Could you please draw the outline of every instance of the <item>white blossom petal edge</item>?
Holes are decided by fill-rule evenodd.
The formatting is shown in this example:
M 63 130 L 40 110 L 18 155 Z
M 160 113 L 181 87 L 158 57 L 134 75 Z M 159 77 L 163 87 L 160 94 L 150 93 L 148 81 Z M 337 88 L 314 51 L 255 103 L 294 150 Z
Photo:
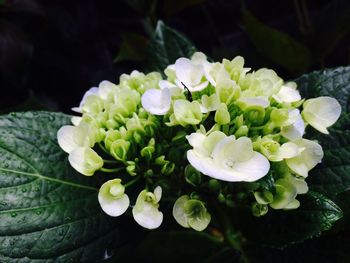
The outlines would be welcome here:
M 171 105 L 171 94 L 169 88 L 165 88 L 160 90 L 158 89 L 151 89 L 146 91 L 143 95 L 141 101 L 142 99 L 142 105 L 144 109 L 152 114 L 157 115 L 162 115 L 166 114 L 169 110 Z

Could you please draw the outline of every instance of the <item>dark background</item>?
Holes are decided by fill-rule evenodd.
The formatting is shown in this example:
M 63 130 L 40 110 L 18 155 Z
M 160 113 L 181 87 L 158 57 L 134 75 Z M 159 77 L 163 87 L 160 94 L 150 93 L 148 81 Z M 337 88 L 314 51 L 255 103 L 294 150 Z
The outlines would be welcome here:
M 214 60 L 220 60 L 225 57 L 231 59 L 238 54 L 245 57 L 247 66 L 254 68 L 271 67 L 285 79 L 293 79 L 305 73 L 324 68 L 350 65 L 350 0 L 299 0 L 289 1 L 267 0 L 263 1 L 255 0 L 238 1 L 234 0 L 134 0 L 126 1 L 118 0 L 0 0 L 0 112 L 31 110 L 42 109 L 69 113 L 71 107 L 78 105 L 84 92 L 89 88 L 106 79 L 117 82 L 121 73 L 129 73 L 134 69 L 149 71 L 147 45 L 153 30 L 159 19 L 163 20 L 165 24 L 180 32 L 190 39 L 197 48 Z M 349 231 L 335 228 L 324 236 L 283 250 L 273 249 L 260 249 L 255 252 L 257 262 L 346 262 L 349 243 Z
M 74 0 L 0 0 L 0 86 L 2 92 L 0 98 L 0 109 L 2 113 L 15 110 L 44 109 L 68 112 L 71 107 L 77 105 L 85 90 L 105 79 L 117 82 L 121 72 L 130 73 L 132 69 L 149 70 L 145 65 L 147 58 L 145 50 L 150 34 L 159 19 L 187 36 L 199 50 L 204 52 L 214 59 L 231 58 L 237 55 L 243 55 L 246 59 L 246 64 L 252 68 L 265 67 L 272 67 L 282 76 L 287 79 L 296 77 L 303 73 L 327 67 L 344 66 L 350 64 L 350 50 L 349 41 L 350 15 L 349 1 L 302 0 L 286 1 L 271 0 L 267 1 L 251 0 L 242 1 L 232 0 L 158 0 Z M 276 39 L 264 33 L 252 42 L 251 34 L 255 24 L 247 31 L 247 22 L 242 12 L 243 4 L 263 25 L 279 31 Z M 291 39 L 303 45 L 311 55 L 311 59 L 306 63 L 295 61 L 294 47 L 288 46 Z M 275 51 L 276 41 L 286 45 L 285 54 L 292 54 L 284 58 Z M 306 56 L 295 50 L 302 59 Z

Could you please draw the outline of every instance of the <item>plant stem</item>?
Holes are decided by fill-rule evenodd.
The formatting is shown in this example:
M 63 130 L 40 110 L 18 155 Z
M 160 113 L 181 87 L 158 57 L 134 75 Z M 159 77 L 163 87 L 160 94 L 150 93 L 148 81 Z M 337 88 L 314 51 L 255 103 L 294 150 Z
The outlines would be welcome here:
M 247 257 L 242 247 L 240 234 L 236 231 L 234 229 L 231 223 L 229 218 L 220 206 L 217 206 L 217 208 L 218 216 L 221 222 L 224 232 L 225 239 L 229 246 L 230 246 L 234 249 L 240 253 L 241 258 L 241 262 L 245 262 L 243 263 L 249 262 Z
M 111 169 L 102 167 L 100 170 L 103 172 L 110 173 L 118 172 L 124 169 L 124 167 L 115 168 Z
M 140 178 L 141 180 L 141 176 L 139 176 L 135 178 L 134 179 L 129 181 L 129 182 L 124 185 L 125 189 L 126 188 L 132 185 L 138 181 Z

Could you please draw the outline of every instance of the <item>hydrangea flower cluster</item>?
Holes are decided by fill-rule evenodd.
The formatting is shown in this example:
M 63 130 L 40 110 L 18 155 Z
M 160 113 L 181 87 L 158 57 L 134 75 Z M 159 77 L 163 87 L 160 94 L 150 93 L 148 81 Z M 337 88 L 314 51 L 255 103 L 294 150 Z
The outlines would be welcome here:
M 111 216 L 119 216 L 128 210 L 132 199 L 132 215 L 138 224 L 148 229 L 158 228 L 163 220 L 163 214 L 160 210 L 160 202 L 166 204 L 171 200 L 176 200 L 173 204 L 173 216 L 181 226 L 201 231 L 208 226 L 212 218 L 210 204 L 217 202 L 232 207 L 239 205 L 240 198 L 245 198 L 255 216 L 263 216 L 270 209 L 297 209 L 300 204 L 296 197 L 309 191 L 305 180 L 310 172 L 323 158 L 322 147 L 315 141 L 302 138 L 308 125 L 322 133 L 328 134 L 327 128 L 334 124 L 340 116 L 341 106 L 334 98 L 320 97 L 306 100 L 302 99 L 295 82 L 285 82 L 272 70 L 264 68 L 254 71 L 244 66 L 244 59 L 240 57 L 215 63 L 209 62 L 203 53 L 197 51 L 191 59 L 181 58 L 164 70 L 164 79 L 160 73 L 153 72 L 146 75 L 135 70 L 129 75 L 123 74 L 118 85 L 105 81 L 87 91 L 78 107 L 72 109 L 83 116 L 71 118 L 73 125 L 64 126 L 58 132 L 58 141 L 61 148 L 68 153 L 71 166 L 83 175 L 92 176 L 98 171 L 109 173 L 114 177 L 102 185 L 97 197 L 104 212 Z M 167 197 L 163 202 L 162 193 Z M 135 191 L 139 194 L 133 198 Z

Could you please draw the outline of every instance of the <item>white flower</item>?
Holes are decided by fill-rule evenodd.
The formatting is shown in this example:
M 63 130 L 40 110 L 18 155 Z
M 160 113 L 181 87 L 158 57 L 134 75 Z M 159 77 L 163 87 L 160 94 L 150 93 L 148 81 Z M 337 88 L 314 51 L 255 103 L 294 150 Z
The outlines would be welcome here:
M 176 84 L 180 87 L 184 88 L 184 85 L 188 88 L 190 92 L 200 91 L 207 87 L 208 85 L 208 81 L 202 81 L 202 79 L 204 75 L 204 70 L 202 65 L 197 65 L 190 60 L 186 58 L 180 58 L 178 59 L 177 59 L 174 66 L 177 80 L 176 79 Z
M 298 109 L 293 110 L 289 112 L 289 117 L 286 125 L 281 128 L 281 135 L 290 140 L 296 140 L 302 138 L 303 135 L 305 131 L 305 125 L 303 120 Z
M 149 229 L 153 229 L 158 228 L 161 224 L 163 220 L 163 213 L 158 210 L 159 206 L 159 202 L 162 194 L 162 190 L 160 186 L 157 186 L 153 193 L 146 190 L 144 190 L 138 195 L 136 203 L 132 210 L 133 216 L 136 222 L 143 227 Z
M 191 165 L 204 174 L 216 179 L 232 182 L 239 181 L 244 181 L 251 182 L 259 179 L 266 175 L 270 167 L 269 161 L 260 153 L 253 151 L 252 141 L 246 137 L 241 137 L 235 141 L 235 136 L 226 136 L 223 132 L 217 131 L 211 134 L 207 137 L 202 134 L 192 134 L 186 138 L 194 149 L 187 151 L 187 158 Z
M 322 133 L 329 134 L 327 128 L 332 125 L 337 121 L 340 116 L 341 112 L 341 106 L 337 100 L 333 98 L 323 96 L 325 97 L 320 97 L 312 99 L 306 100 L 303 105 L 302 115 L 305 121 L 313 127 Z
M 72 167 L 80 173 L 87 176 L 92 176 L 95 172 L 103 167 L 103 160 L 95 151 L 90 148 L 86 147 L 79 147 L 70 152 L 68 159 Z
M 85 103 L 87 98 L 92 95 L 97 95 L 98 93 L 98 87 L 93 87 L 91 88 L 87 91 L 85 93 L 83 96 L 83 97 L 79 105 L 79 107 L 76 107 L 72 108 L 72 111 L 74 111 L 78 113 L 82 113 L 82 108 Z
M 148 90 L 143 94 L 141 99 L 143 108 L 152 114 L 157 115 L 162 115 L 166 114 L 169 110 L 171 105 L 171 94 L 169 89 L 165 88 L 161 90 L 155 89 L 150 89 Z
M 296 83 L 292 82 L 288 83 L 287 83 L 281 87 L 278 93 L 272 96 L 278 103 L 289 103 L 296 102 L 302 99 L 301 98 L 299 91 L 295 88 L 297 88 Z
M 298 155 L 292 158 L 286 159 L 286 162 L 289 168 L 295 173 L 300 176 L 307 177 L 309 171 L 313 168 L 319 163 L 320 163 L 323 157 L 323 151 L 321 146 L 317 143 L 313 141 L 305 139 L 300 139 L 292 142 L 297 145 L 300 149 Z
M 201 98 L 201 106 L 200 104 L 201 111 L 202 113 L 206 113 L 217 110 L 220 104 L 220 101 L 217 95 L 218 94 L 213 94 L 209 96 L 205 95 L 204 94 Z
M 96 135 L 96 130 L 90 125 L 89 125 L 85 123 L 81 123 L 79 126 L 75 126 L 67 125 L 60 128 L 57 133 L 57 137 L 59 146 L 66 152 L 69 153 L 75 149 L 79 147 L 93 147 L 95 143 Z
M 116 217 L 122 215 L 126 211 L 129 206 L 130 202 L 128 197 L 125 193 L 125 187 L 121 183 L 121 179 L 114 179 L 106 182 L 102 185 L 99 191 L 98 198 L 101 207 L 105 213 L 111 216 Z

